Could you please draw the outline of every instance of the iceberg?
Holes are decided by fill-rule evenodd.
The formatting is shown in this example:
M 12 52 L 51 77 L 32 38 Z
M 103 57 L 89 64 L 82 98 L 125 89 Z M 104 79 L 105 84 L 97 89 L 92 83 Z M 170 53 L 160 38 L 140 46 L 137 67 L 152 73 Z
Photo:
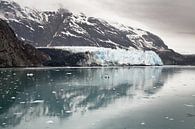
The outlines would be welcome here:
M 83 53 L 88 56 L 87 57 L 85 61 L 82 61 L 82 64 L 90 66 L 94 64 L 96 65 L 105 66 L 111 66 L 130 65 L 148 65 L 146 66 L 155 65 L 163 65 L 163 63 L 160 57 L 153 51 L 149 51 L 139 50 L 131 48 L 127 50 L 119 48 L 115 49 L 100 47 L 90 47 L 72 46 L 55 46 L 53 47 L 48 47 L 51 49 L 59 49 L 65 51 L 67 51 L 73 53 Z

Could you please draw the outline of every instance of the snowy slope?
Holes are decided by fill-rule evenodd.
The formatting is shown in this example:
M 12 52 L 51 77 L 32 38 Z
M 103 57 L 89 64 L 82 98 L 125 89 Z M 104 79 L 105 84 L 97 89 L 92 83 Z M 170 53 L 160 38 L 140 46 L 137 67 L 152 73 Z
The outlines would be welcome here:
M 83 14 L 74 14 L 69 11 L 65 9 L 60 9 L 56 11 L 52 12 L 43 12 L 25 7 L 22 7 L 16 3 L 8 0 L 0 0 L 0 16 L 8 21 L 11 26 L 15 31 L 19 38 L 28 42 L 35 46 L 41 47 L 48 46 L 91 46 L 113 48 L 123 48 L 128 49 L 132 47 L 141 50 L 154 50 L 152 49 L 159 50 L 165 50 L 168 48 L 159 37 L 149 32 L 140 29 L 122 25 L 120 24 L 112 24 L 100 19 L 92 17 L 88 17 Z

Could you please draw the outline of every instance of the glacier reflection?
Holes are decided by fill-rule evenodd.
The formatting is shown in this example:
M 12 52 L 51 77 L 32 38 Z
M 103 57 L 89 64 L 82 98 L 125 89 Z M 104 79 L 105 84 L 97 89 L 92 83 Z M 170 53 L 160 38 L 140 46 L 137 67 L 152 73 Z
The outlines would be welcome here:
M 130 101 L 136 98 L 150 97 L 153 93 L 154 94 L 160 90 L 166 80 L 166 76 L 161 76 L 163 68 L 161 67 L 132 67 L 128 68 L 88 68 L 56 69 L 25 69 L 16 70 L 10 69 L 4 70 L 0 70 L 0 85 L 1 83 L 0 92 L 0 121 L 2 122 L 0 126 L 4 127 L 11 126 L 15 126 L 19 124 L 22 120 L 29 121 L 38 117 L 49 116 L 54 117 L 58 117 L 64 119 L 70 117 L 74 114 L 79 113 L 83 113 L 87 112 L 91 110 L 97 110 L 103 107 L 107 107 L 109 104 L 113 104 L 117 100 L 121 98 L 126 98 Z

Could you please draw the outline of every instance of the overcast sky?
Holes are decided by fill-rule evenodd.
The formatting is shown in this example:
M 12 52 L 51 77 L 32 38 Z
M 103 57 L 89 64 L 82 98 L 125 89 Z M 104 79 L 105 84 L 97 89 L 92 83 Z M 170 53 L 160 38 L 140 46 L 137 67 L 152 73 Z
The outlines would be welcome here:
M 55 10 L 58 8 L 63 7 L 69 9 L 69 10 L 77 13 L 82 12 L 88 16 L 92 16 L 99 17 L 109 20 L 125 24 L 142 28 L 153 32 L 161 37 L 169 47 L 179 52 L 184 53 L 195 53 L 195 0 L 13 0 L 25 6 L 28 6 L 43 10 Z

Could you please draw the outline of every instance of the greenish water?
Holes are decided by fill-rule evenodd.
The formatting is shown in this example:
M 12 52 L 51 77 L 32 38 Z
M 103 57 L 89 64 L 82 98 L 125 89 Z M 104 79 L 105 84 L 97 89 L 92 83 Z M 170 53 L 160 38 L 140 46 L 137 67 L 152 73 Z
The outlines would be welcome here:
M 0 69 L 0 129 L 195 129 L 195 67 L 127 67 L 125 68 L 45 68 L 17 69 Z

